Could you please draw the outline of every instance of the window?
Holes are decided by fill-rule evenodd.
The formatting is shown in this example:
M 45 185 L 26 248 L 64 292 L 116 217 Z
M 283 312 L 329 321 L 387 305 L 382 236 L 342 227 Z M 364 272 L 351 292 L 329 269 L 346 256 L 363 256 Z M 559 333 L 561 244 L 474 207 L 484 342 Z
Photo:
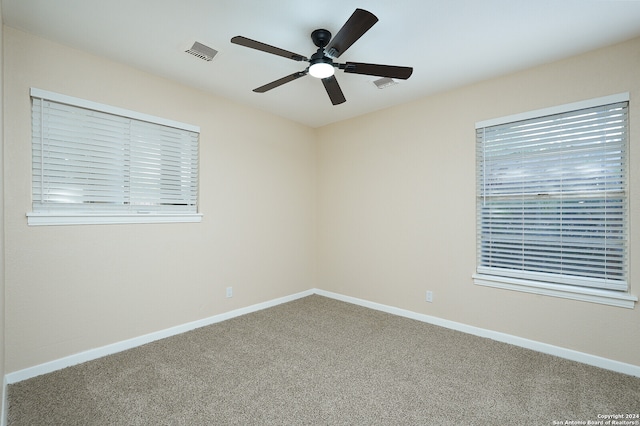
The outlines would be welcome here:
M 624 94 L 493 121 L 476 124 L 477 154 L 477 270 L 474 281 L 478 284 L 570 298 L 633 308 L 636 298 L 628 293 L 627 275 L 628 205 L 627 177 L 628 135 L 628 95 Z
M 163 119 L 32 88 L 32 212 L 27 214 L 29 225 L 43 225 L 101 223 L 197 222 L 202 219 L 197 210 L 198 182 L 198 127 Z

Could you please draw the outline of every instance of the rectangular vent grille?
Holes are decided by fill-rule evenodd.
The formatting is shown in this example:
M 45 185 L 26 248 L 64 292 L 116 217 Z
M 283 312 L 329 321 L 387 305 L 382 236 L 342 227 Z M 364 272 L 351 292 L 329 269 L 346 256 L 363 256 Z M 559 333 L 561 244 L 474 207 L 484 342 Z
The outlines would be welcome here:
M 376 86 L 379 89 L 383 89 L 389 87 L 393 85 L 398 84 L 394 79 L 386 77 L 373 81 L 373 82 Z
M 185 52 L 207 61 L 212 61 L 215 55 L 219 52 L 199 42 L 194 42 L 192 47 Z

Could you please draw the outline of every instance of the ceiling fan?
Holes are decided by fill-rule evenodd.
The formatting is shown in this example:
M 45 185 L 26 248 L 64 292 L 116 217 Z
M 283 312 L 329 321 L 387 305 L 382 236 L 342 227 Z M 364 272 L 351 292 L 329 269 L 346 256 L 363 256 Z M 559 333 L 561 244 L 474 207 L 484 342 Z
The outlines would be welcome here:
M 260 94 L 309 74 L 321 80 L 333 105 L 337 105 L 347 101 L 334 74 L 336 68 L 340 69 L 347 73 L 351 73 L 399 79 L 408 79 L 414 71 L 412 67 L 373 64 L 354 62 L 339 63 L 332 61 L 342 54 L 377 22 L 378 18 L 370 12 L 357 8 L 332 40 L 331 33 L 325 29 L 316 29 L 311 34 L 311 39 L 318 49 L 311 58 L 241 36 L 236 36 L 231 39 L 232 43 L 280 56 L 297 61 L 305 61 L 310 63 L 305 70 L 296 72 L 252 90 Z

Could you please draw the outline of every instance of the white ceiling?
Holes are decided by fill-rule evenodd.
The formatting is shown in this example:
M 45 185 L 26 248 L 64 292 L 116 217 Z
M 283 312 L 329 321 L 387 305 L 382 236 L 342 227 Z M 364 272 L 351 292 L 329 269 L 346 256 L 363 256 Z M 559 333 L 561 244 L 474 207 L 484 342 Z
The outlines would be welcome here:
M 430 94 L 559 59 L 640 36 L 640 0 L 305 0 L 1 0 L 4 24 L 77 48 L 82 49 L 229 99 L 274 113 L 309 126 L 316 127 L 423 97 Z M 308 75 L 263 94 L 253 93 L 252 89 L 305 68 L 307 64 L 229 43 L 233 36 L 240 35 L 309 57 L 316 51 L 309 34 L 316 28 L 326 28 L 335 35 L 356 8 L 366 9 L 378 16 L 379 22 L 337 60 L 408 66 L 414 67 L 414 73 L 409 79 L 387 89 L 377 89 L 372 81 L 378 78 L 337 71 L 336 76 L 348 102 L 333 107 L 321 82 Z M 184 52 L 195 40 L 220 51 L 213 61 L 206 62 Z

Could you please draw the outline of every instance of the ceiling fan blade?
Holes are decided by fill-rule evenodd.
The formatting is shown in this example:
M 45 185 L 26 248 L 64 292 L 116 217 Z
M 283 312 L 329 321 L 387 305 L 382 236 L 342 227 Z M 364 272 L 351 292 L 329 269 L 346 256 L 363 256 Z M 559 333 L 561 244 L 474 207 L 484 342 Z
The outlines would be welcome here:
M 284 77 L 262 86 L 255 89 L 252 91 L 259 93 L 263 93 L 270 90 L 297 79 L 306 75 L 308 71 L 300 71 Z
M 356 9 L 351 16 L 331 41 L 326 50 L 328 55 L 337 58 L 342 54 L 377 22 L 378 18 L 370 12 L 362 9 Z
M 232 43 L 251 48 L 283 57 L 297 61 L 308 61 L 308 59 L 302 55 L 292 52 L 276 47 L 257 41 L 241 36 L 235 36 L 230 40 Z
M 345 102 L 346 100 L 342 91 L 335 76 L 332 76 L 322 79 L 323 84 L 331 101 L 333 105 L 337 105 Z
M 407 79 L 412 75 L 413 69 L 412 67 L 373 64 L 352 62 L 347 62 L 339 67 L 345 71 L 343 72 L 376 76 L 400 79 Z

